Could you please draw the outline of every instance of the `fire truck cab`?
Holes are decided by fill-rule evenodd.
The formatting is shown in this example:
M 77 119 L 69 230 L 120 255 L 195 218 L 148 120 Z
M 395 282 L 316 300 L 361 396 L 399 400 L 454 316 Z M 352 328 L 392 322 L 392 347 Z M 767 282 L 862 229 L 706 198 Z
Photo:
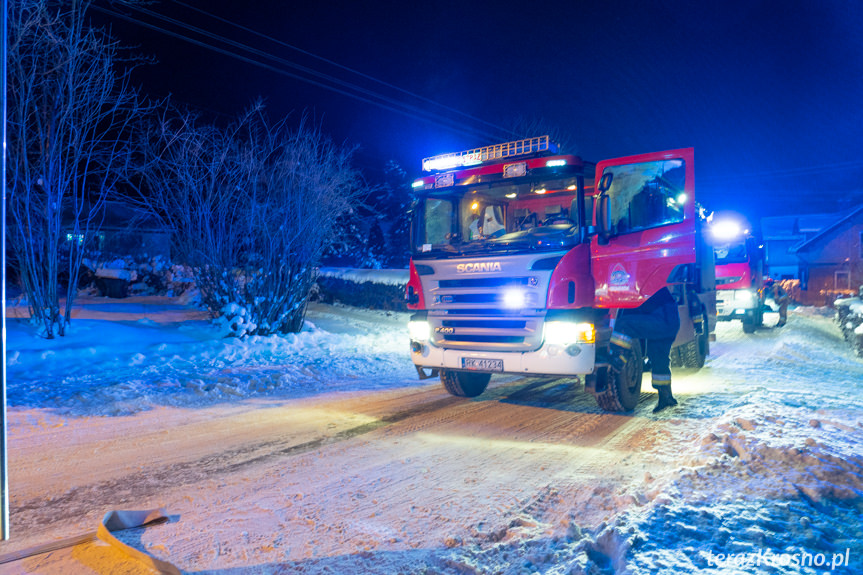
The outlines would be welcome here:
M 593 163 L 560 152 L 546 136 L 427 158 L 422 163 L 427 174 L 413 182 L 418 197 L 413 210 L 410 274 L 406 292 L 408 307 L 414 311 L 409 323 L 412 359 L 421 378 L 439 374 L 446 389 L 455 396 L 473 397 L 483 393 L 493 373 L 579 377 L 604 409 L 632 410 L 639 400 L 644 362 L 636 345 L 633 372 L 609 372 L 605 355 L 617 310 L 637 307 L 660 289 L 668 286 L 680 306 L 681 326 L 672 358 L 678 365 L 701 367 L 707 354 L 715 304 L 712 252 L 701 239 L 701 226 L 694 199 L 694 169 L 692 148 Z
M 715 254 L 717 294 L 717 320 L 722 321 L 740 320 L 744 333 L 751 334 L 763 325 L 763 318 L 765 303 L 763 280 L 765 274 L 763 249 L 747 227 L 744 219 L 727 215 L 711 220 L 709 228 L 709 240 L 714 248 Z

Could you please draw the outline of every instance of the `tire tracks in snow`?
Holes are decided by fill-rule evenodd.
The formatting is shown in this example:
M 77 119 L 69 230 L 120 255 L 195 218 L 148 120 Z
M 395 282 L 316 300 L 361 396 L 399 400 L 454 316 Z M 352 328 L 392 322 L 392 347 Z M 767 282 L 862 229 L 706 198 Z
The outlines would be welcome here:
M 367 397 L 370 409 L 358 408 L 358 412 L 382 412 L 375 419 L 328 434 L 325 430 L 328 421 L 322 419 L 314 437 L 297 442 L 295 436 L 245 443 L 190 460 L 158 465 L 158 456 L 151 459 L 156 465 L 106 480 L 91 482 L 48 497 L 37 497 L 13 503 L 11 519 L 16 528 L 31 535 L 57 531 L 59 525 L 87 519 L 92 524 L 110 509 L 163 505 L 165 494 L 183 493 L 183 486 L 207 484 L 216 486 L 230 475 L 342 445 L 336 452 L 328 451 L 325 457 L 343 461 L 337 475 L 346 486 L 370 493 L 368 502 L 357 507 L 363 513 L 373 514 L 378 502 L 394 496 L 396 504 L 411 505 L 405 498 L 413 485 L 449 485 L 455 480 L 469 488 L 486 480 L 480 468 L 472 468 L 471 450 L 491 445 L 495 466 L 504 465 L 512 457 L 521 473 L 529 473 L 524 482 L 494 480 L 494 506 L 484 512 L 477 511 L 477 524 L 490 525 L 494 518 L 507 518 L 503 527 L 498 524 L 493 532 L 499 534 L 526 521 L 523 515 L 543 517 L 560 497 L 554 494 L 570 495 L 589 477 L 602 477 L 616 457 L 602 448 L 613 441 L 617 447 L 626 443 L 615 438 L 639 423 L 630 417 L 600 412 L 572 380 L 524 378 L 493 385 L 484 396 L 471 400 L 456 398 L 428 388 L 401 394 L 363 394 L 351 402 L 361 406 Z M 356 461 L 372 451 L 385 459 L 393 443 L 421 436 L 424 447 L 442 445 L 442 454 L 421 469 L 408 469 L 406 476 L 381 484 L 371 484 L 368 478 L 349 474 Z M 479 493 L 454 500 L 450 488 L 436 486 L 424 494 L 416 513 L 428 513 L 431 523 L 447 524 L 445 510 L 457 509 L 480 497 Z M 565 478 L 553 471 L 545 478 L 542 469 L 530 470 L 534 459 L 549 460 L 550 469 L 566 467 Z M 569 463 L 569 450 L 590 448 L 589 457 Z M 299 466 L 320 465 L 313 456 L 296 461 Z M 448 477 L 458 467 L 465 468 L 464 476 Z M 448 462 L 446 453 L 463 460 L 463 464 Z M 446 447 L 454 441 L 456 449 Z M 173 449 L 184 450 L 181 443 Z M 348 441 L 364 438 L 358 443 Z
M 378 419 L 339 431 L 331 435 L 321 435 L 311 440 L 291 444 L 283 440 L 268 440 L 216 453 L 193 460 L 154 467 L 107 481 L 101 481 L 70 489 L 60 495 L 14 502 L 10 511 L 10 520 L 17 528 L 31 532 L 43 530 L 50 525 L 85 516 L 92 516 L 95 508 L 113 509 L 124 504 L 158 497 L 159 493 L 186 484 L 192 484 L 224 474 L 229 474 L 276 459 L 290 457 L 320 449 L 328 445 L 352 439 L 408 419 L 439 411 L 459 402 L 457 398 L 446 397 L 384 415 Z

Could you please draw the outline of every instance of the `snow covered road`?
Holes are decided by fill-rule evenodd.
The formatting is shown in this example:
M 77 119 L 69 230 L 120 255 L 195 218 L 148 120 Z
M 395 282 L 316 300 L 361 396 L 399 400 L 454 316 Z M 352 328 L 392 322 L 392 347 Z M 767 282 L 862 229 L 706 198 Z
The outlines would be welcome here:
M 856 573 L 863 569 L 863 397 L 863 363 L 853 355 L 824 311 L 805 308 L 793 311 L 788 326 L 745 336 L 737 323 L 719 324 L 709 363 L 700 371 L 674 371 L 674 389 L 681 406 L 653 416 L 654 393 L 645 393 L 634 414 L 603 414 L 575 379 L 498 377 L 481 397 L 469 401 L 447 396 L 437 380 L 417 381 L 406 351 L 406 315 L 313 305 L 305 332 L 286 338 L 221 339 L 197 316 L 181 322 L 175 302 L 96 300 L 89 314 L 127 314 L 89 319 L 87 300 L 68 340 L 50 343 L 27 336 L 27 325 L 9 323 L 9 443 L 12 540 L 0 544 L 0 555 L 93 529 L 106 510 L 166 507 L 170 523 L 121 534 L 130 544 L 177 565 L 184 573 L 776 573 Z M 0 565 L 2 573 L 144 573 L 95 544 Z

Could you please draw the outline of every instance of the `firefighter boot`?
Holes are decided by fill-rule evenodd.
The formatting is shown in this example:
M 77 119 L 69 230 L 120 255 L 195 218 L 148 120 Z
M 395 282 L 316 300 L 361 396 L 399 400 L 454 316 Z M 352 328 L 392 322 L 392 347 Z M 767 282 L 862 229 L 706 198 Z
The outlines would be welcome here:
M 609 348 L 609 365 L 611 370 L 617 373 L 623 372 L 628 362 L 628 358 L 626 352 L 632 348 L 632 340 L 628 336 L 614 331 L 611 338 Z
M 678 403 L 672 395 L 670 385 L 659 385 L 655 386 L 658 392 L 658 399 L 656 407 L 652 410 L 654 414 L 668 407 L 676 406 Z

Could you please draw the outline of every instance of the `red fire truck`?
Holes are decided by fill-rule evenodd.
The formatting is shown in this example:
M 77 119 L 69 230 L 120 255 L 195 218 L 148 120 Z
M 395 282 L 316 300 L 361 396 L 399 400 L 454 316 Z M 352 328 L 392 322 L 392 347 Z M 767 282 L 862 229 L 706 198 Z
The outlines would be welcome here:
M 714 245 L 716 268 L 717 309 L 717 319 L 721 321 L 741 320 L 744 333 L 751 334 L 763 325 L 763 316 L 765 305 L 765 296 L 763 288 L 764 268 L 764 253 L 756 238 L 752 235 L 743 219 L 726 214 L 713 220 L 710 224 L 709 241 Z
M 493 373 L 579 377 L 605 410 L 632 410 L 639 400 L 644 362 L 640 345 L 634 345 L 625 371 L 607 369 L 608 344 L 617 310 L 636 307 L 666 285 L 679 303 L 681 326 L 671 357 L 678 365 L 701 367 L 707 354 L 715 310 L 713 251 L 702 239 L 701 224 L 695 203 L 693 149 L 683 149 L 604 161 L 595 165 L 573 155 L 561 154 L 547 136 L 543 136 L 423 159 L 424 176 L 413 182 L 418 198 L 414 206 L 411 235 L 412 255 L 406 301 L 413 312 L 409 324 L 411 356 L 421 378 L 439 375 L 448 393 L 471 398 L 484 392 Z

